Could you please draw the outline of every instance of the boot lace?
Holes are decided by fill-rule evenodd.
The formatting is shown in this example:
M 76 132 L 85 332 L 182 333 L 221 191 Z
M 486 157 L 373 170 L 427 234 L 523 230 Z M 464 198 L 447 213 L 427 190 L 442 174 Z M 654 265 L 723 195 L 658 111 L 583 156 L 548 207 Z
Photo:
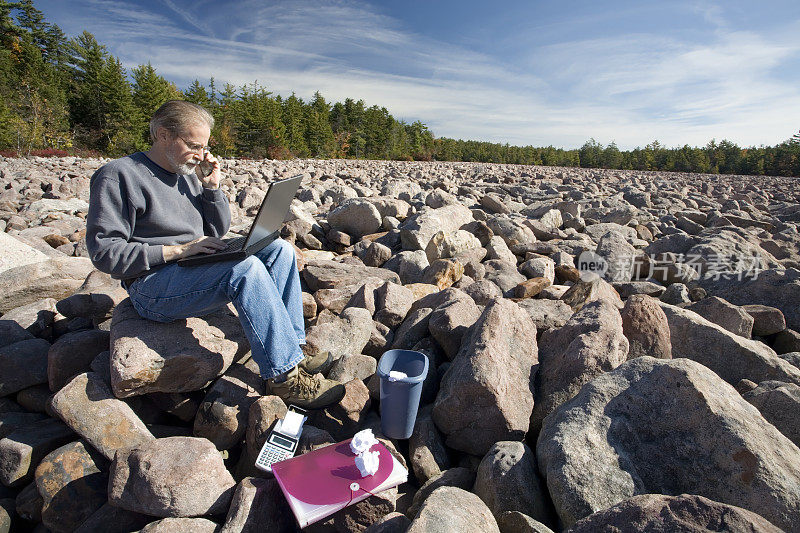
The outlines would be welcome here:
M 301 370 L 298 373 L 297 378 L 290 384 L 289 389 L 292 393 L 305 396 L 310 396 L 316 393 L 319 389 L 321 385 L 321 382 Z

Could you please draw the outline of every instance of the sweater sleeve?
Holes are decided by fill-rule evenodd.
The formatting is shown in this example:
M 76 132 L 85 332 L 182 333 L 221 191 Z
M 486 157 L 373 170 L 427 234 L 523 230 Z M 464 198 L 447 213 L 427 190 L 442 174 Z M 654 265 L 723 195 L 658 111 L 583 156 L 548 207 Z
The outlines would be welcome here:
M 230 227 L 231 219 L 230 209 L 227 197 L 221 189 L 207 189 L 203 188 L 201 197 L 204 226 L 204 234 L 215 237 L 222 237 L 227 233 Z
M 119 279 L 136 277 L 154 266 L 164 263 L 163 246 L 137 242 L 129 242 L 135 221 L 133 209 L 128 200 L 127 195 L 123 193 L 119 180 L 112 176 L 97 173 L 91 180 L 89 209 L 87 219 L 86 241 L 91 261 L 97 269 Z

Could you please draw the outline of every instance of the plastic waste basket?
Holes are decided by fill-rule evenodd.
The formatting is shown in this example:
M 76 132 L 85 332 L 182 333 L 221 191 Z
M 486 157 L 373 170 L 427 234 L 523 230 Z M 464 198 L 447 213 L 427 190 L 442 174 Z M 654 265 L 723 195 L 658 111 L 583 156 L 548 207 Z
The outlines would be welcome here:
M 427 375 L 429 364 L 428 358 L 424 354 L 416 351 L 395 349 L 384 353 L 379 361 L 377 371 L 380 378 L 380 407 L 382 432 L 388 437 L 394 439 L 408 439 L 412 434 L 420 401 L 423 383 Z

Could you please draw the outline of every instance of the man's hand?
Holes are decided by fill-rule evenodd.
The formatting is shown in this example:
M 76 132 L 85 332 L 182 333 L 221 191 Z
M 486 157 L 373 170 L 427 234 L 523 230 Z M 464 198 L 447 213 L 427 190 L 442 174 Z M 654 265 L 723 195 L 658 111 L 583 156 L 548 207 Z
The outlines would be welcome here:
M 219 250 L 223 249 L 228 245 L 219 238 L 208 236 L 204 236 L 184 244 L 178 245 L 167 245 L 163 246 L 163 252 L 164 260 L 168 262 L 176 259 L 180 259 L 202 253 L 213 253 Z
M 214 189 L 218 188 L 221 178 L 220 166 L 218 160 L 209 151 L 205 150 L 203 159 L 201 161 L 195 168 L 195 172 L 203 187 L 206 188 Z

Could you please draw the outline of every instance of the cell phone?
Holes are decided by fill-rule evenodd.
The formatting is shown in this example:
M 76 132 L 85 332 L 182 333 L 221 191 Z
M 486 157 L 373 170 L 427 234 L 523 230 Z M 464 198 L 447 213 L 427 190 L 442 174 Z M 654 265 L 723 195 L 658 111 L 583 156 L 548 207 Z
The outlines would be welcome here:
M 214 169 L 214 164 L 206 160 L 204 160 L 199 163 L 200 170 L 203 177 L 207 177 L 212 173 Z

